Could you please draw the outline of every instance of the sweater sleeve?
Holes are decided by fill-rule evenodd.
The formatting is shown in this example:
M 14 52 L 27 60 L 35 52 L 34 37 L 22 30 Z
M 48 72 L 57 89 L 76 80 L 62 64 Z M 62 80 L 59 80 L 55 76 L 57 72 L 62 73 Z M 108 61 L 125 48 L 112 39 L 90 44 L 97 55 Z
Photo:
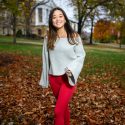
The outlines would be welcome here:
M 77 58 L 71 63 L 67 66 L 67 70 L 68 69 L 72 72 L 72 76 L 68 76 L 69 83 L 72 87 L 73 86 L 77 83 L 78 78 L 83 67 L 85 56 L 86 55 L 85 51 L 83 47 L 82 41 L 80 36 L 79 35 L 76 39 L 76 41 L 79 43 L 75 46 L 74 50 L 76 54 Z
M 41 88 L 48 88 L 49 80 L 48 78 L 49 66 L 48 54 L 47 47 L 47 38 L 45 37 L 44 39 L 42 53 L 42 71 L 40 80 L 39 85 L 43 87 Z

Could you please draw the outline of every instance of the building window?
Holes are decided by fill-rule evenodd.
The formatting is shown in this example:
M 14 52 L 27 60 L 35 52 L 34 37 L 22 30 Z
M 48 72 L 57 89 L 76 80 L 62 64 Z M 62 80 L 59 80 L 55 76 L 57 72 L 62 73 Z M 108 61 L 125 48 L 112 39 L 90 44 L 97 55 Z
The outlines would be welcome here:
M 42 14 L 42 8 L 38 8 L 38 16 L 39 22 L 42 22 L 43 19 Z

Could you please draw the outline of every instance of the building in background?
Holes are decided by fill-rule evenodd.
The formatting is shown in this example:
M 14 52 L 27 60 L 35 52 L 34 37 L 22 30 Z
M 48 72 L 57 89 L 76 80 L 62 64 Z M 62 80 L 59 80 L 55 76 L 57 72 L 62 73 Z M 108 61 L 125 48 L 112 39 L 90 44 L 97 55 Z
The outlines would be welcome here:
M 46 34 L 48 27 L 48 22 L 49 14 L 51 9 L 57 6 L 54 2 L 55 1 L 51 0 L 49 2 L 43 5 L 39 5 L 34 11 L 32 15 L 30 27 L 30 32 L 32 36 L 35 36 L 44 37 L 45 33 Z M 12 27 L 11 16 L 10 12 L 6 11 L 5 11 L 1 13 L 0 12 L 0 17 L 4 18 L 1 20 L 0 21 L 0 35 L 11 35 L 13 34 Z M 26 27 L 24 21 L 24 16 L 20 16 L 19 18 L 18 16 L 17 25 L 17 33 L 20 33 L 21 32 L 25 37 L 26 33 Z M 71 25 L 76 32 L 78 28 L 77 24 L 77 20 L 73 18 L 69 18 L 70 20 Z M 35 0 L 36 3 L 40 1 L 41 0 Z
M 53 0 L 50 0 L 49 2 L 44 5 L 41 5 L 36 8 L 32 16 L 32 20 L 31 27 L 32 25 L 31 32 L 33 34 L 35 34 L 39 36 L 44 36 L 45 35 L 48 28 L 48 20 L 50 12 L 51 9 L 55 7 L 56 7 L 56 5 Z M 36 1 L 39 2 L 39 0 Z

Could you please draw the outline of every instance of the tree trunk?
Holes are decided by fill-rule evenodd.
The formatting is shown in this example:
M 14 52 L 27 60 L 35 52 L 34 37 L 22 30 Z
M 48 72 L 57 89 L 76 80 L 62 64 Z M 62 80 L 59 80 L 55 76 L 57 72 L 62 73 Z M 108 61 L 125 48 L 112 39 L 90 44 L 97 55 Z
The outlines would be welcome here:
M 16 16 L 17 15 L 13 14 L 13 43 L 16 44 Z
M 26 20 L 26 37 L 30 37 L 31 33 L 30 32 L 30 17 L 27 17 Z
M 81 27 L 82 22 L 80 20 L 78 23 L 78 32 L 81 36 L 82 30 L 82 25 Z
M 91 46 L 93 44 L 92 40 L 93 42 L 93 28 L 94 22 L 94 18 L 92 16 L 91 21 L 91 29 L 90 38 L 90 42 Z

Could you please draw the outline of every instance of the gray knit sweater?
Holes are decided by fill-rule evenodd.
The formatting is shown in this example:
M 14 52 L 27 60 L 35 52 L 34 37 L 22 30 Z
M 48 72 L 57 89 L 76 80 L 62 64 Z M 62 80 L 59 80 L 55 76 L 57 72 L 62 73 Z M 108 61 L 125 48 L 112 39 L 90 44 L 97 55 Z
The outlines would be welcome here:
M 39 85 L 43 86 L 41 87 L 44 88 L 48 88 L 49 82 L 48 76 L 49 74 L 56 75 L 61 75 L 65 74 L 66 70 L 68 69 L 72 72 L 72 76 L 70 78 L 68 75 L 68 80 L 70 85 L 73 86 L 77 83 L 78 78 L 83 67 L 85 56 L 86 54 L 83 46 L 82 41 L 80 36 L 79 36 L 75 39 L 78 44 L 71 45 L 68 41 L 68 39 L 66 38 L 58 38 L 55 43 L 55 47 L 54 50 L 47 50 L 47 38 L 44 38 L 42 54 L 42 62 L 43 60 L 42 67 L 42 71 L 40 80 Z

